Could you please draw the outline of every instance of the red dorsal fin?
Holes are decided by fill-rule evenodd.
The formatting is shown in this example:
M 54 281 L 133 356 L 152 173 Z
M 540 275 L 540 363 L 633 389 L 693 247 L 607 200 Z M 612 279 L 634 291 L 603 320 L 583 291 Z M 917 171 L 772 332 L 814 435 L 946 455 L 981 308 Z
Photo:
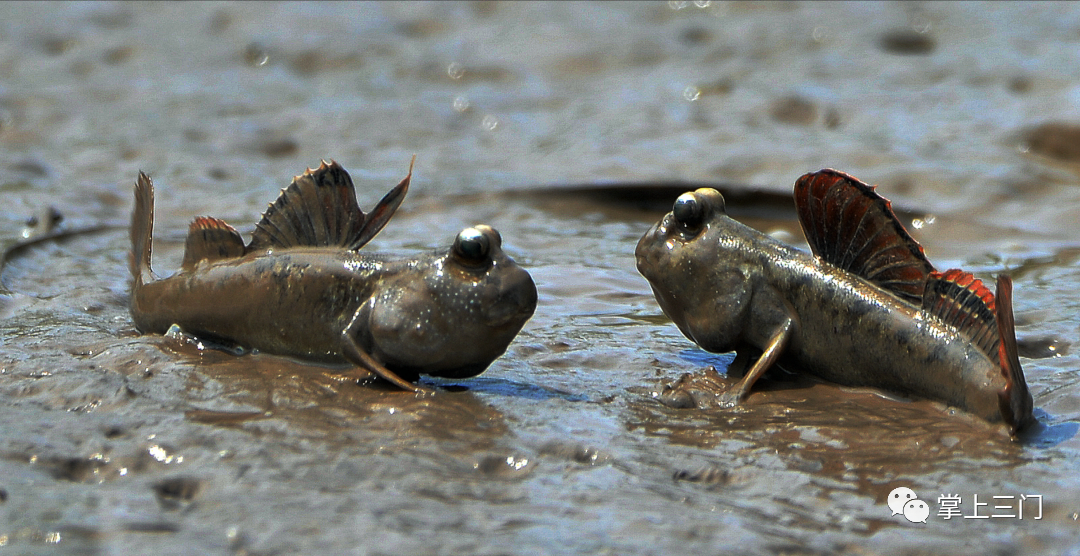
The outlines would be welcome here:
M 259 250 L 271 247 L 326 246 L 357 250 L 371 240 L 386 224 L 404 198 L 411 178 L 411 164 L 409 175 L 390 191 L 367 216 L 357 205 L 354 186 L 348 173 L 337 163 L 323 161 L 318 169 L 308 169 L 303 175 L 295 177 L 293 181 L 269 207 L 256 227 L 249 250 Z
M 952 269 L 943 273 L 933 272 L 928 276 L 922 301 L 922 308 L 925 313 L 932 314 L 955 329 L 976 346 L 994 362 L 999 363 L 999 333 L 995 305 L 995 297 L 983 283 L 971 274 L 957 269 Z
M 211 261 L 239 257 L 245 254 L 245 248 L 242 238 L 234 228 L 222 220 L 209 217 L 197 217 L 189 227 L 189 233 L 186 240 L 184 257 L 182 265 L 183 270 L 191 270 L 202 260 Z
M 996 321 L 1001 340 L 999 344 L 999 355 L 1002 373 L 1006 381 L 1006 385 L 999 394 L 1000 409 L 1004 419 L 1011 427 L 1013 435 L 1035 421 L 1032 412 L 1033 402 L 1019 361 L 1012 305 L 1012 282 L 1010 277 L 1002 274 L 997 277 L 997 298 Z
M 909 234 L 896 217 L 889 202 L 875 192 L 874 188 L 845 173 L 828 168 L 802 176 L 795 182 L 794 197 L 801 226 L 813 253 L 826 262 L 857 275 L 917 306 L 922 298 L 926 277 L 935 270 L 920 246 Z

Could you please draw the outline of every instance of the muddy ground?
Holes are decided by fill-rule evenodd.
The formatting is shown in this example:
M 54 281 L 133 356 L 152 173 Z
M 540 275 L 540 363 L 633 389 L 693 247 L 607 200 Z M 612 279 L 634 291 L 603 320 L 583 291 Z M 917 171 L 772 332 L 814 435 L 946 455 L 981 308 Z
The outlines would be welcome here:
M 0 242 L 9 247 L 27 232 L 26 220 L 51 206 L 62 215 L 61 229 L 106 228 L 19 251 L 3 269 L 0 323 L 0 546 L 20 554 L 1035 554 L 1080 554 L 1080 378 L 1077 343 L 1080 339 L 1080 83 L 1080 7 L 1073 3 L 374 3 L 96 3 L 0 3 Z M 1020 351 L 1041 424 L 1019 440 L 938 404 L 821 384 L 797 375 L 774 374 L 741 408 L 673 408 L 656 401 L 660 391 L 689 372 L 695 389 L 720 392 L 733 382 L 722 374 L 731 357 L 699 351 L 664 317 L 634 265 L 633 246 L 682 191 L 706 184 L 725 191 L 732 216 L 798 245 L 802 241 L 788 197 L 798 175 L 831 166 L 878 185 L 939 268 L 963 267 L 988 280 L 1003 270 L 1013 274 Z M 485 222 L 501 230 L 506 251 L 532 273 L 539 290 L 539 309 L 506 354 L 476 379 L 424 382 L 440 391 L 429 398 L 348 382 L 338 370 L 260 354 L 238 357 L 136 332 L 127 311 L 127 221 L 136 171 L 148 171 L 158 186 L 155 268 L 166 275 L 179 266 L 187 224 L 196 214 L 222 217 L 249 234 L 261 212 L 295 174 L 333 158 L 351 172 L 365 208 L 402 177 L 416 153 L 414 185 L 398 216 L 367 249 L 404 256 L 447 246 L 462 227 Z M 900 486 L 911 488 L 932 510 L 925 524 L 891 514 L 886 497 Z M 959 494 L 964 516 L 944 519 L 940 497 Z

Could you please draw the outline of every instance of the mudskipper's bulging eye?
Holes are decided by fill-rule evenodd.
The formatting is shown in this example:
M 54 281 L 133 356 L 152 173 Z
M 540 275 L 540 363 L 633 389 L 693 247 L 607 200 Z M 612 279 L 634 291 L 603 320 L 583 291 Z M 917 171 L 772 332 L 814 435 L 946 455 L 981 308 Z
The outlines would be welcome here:
M 702 202 L 698 199 L 694 193 L 688 192 L 679 196 L 675 202 L 672 210 L 672 214 L 678 223 L 687 229 L 692 230 L 697 229 L 703 223 L 705 210 Z
M 479 263 L 486 260 L 490 251 L 490 241 L 487 235 L 475 228 L 466 228 L 459 233 L 456 239 L 453 247 L 454 253 L 464 261 L 468 263 Z

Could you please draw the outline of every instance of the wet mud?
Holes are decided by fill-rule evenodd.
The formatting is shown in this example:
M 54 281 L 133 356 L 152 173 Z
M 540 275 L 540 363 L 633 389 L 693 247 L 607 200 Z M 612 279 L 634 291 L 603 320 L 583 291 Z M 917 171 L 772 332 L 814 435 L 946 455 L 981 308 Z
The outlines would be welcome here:
M 25 554 L 339 554 L 709 554 L 1075 553 L 1080 532 L 1080 266 L 1080 168 L 1074 151 L 1076 86 L 1059 69 L 1078 66 L 1080 11 L 1071 4 L 712 3 L 546 4 L 476 2 L 343 4 L 4 4 L 0 9 L 0 249 L 11 250 L 0 276 L 0 545 Z M 683 191 L 706 185 L 723 190 L 731 216 L 794 245 L 805 246 L 789 197 L 795 178 L 831 166 L 875 184 L 939 268 L 967 268 L 985 280 L 1005 270 L 1013 275 L 1020 353 L 1040 424 L 1017 439 L 941 404 L 821 383 L 791 369 L 770 372 L 740 407 L 720 408 L 715 399 L 738 380 L 726 372 L 732 356 L 698 350 L 664 317 L 634 265 L 634 245 Z M 504 250 L 532 275 L 540 294 L 536 313 L 504 355 L 479 377 L 463 380 L 421 379 L 437 393 L 421 399 L 337 367 L 201 346 L 179 336 L 137 335 L 128 312 L 127 223 L 138 169 L 154 176 L 157 191 L 155 268 L 178 268 L 189 221 L 199 214 L 252 223 L 293 176 L 325 159 L 338 160 L 353 176 L 361 206 L 373 205 L 416 153 L 413 187 L 392 224 L 364 249 L 403 256 L 444 248 L 463 227 L 486 222 L 501 231 Z M 936 513 L 945 494 L 961 494 L 966 515 L 1015 512 L 1021 495 L 1030 497 L 1024 518 L 946 519 Z M 924 524 L 889 511 L 888 493 L 903 485 L 934 509 Z M 51 238 L 19 247 L 53 220 L 49 206 L 61 215 Z

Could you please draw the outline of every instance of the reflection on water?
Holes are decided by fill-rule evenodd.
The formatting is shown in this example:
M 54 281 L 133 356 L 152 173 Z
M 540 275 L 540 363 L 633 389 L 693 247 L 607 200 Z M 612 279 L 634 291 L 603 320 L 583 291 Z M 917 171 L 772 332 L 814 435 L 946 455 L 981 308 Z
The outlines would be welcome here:
M 478 377 L 467 380 L 450 381 L 437 379 L 424 379 L 422 383 L 450 391 L 471 391 L 478 394 L 501 396 L 534 400 L 540 400 L 561 399 L 567 401 L 586 401 L 586 397 L 581 395 L 557 390 L 538 385 L 519 382 L 493 377 Z

